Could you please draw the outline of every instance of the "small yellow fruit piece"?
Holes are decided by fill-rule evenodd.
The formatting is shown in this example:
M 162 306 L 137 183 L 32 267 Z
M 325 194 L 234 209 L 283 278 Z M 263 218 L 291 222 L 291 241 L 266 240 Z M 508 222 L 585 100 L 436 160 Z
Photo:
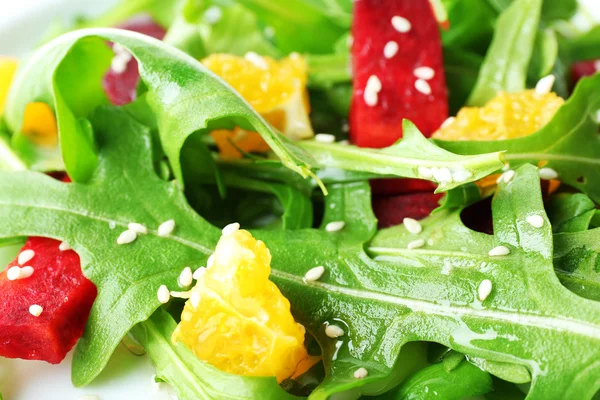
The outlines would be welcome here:
M 526 90 L 515 93 L 500 93 L 483 107 L 465 107 L 460 110 L 454 120 L 434 133 L 433 138 L 444 140 L 503 140 L 526 136 L 535 132 L 547 124 L 565 101 L 554 93 L 539 94 L 534 90 Z
M 307 67 L 306 62 L 300 55 L 293 55 L 278 61 L 249 52 L 246 57 L 242 57 L 226 54 L 215 54 L 210 56 L 202 61 L 205 66 L 227 82 L 260 114 L 273 126 L 292 139 L 302 139 L 314 136 L 309 117 L 310 108 L 306 86 L 307 82 Z M 240 158 L 242 154 L 235 147 L 248 152 L 263 152 L 268 150 L 268 146 L 256 132 L 246 132 L 240 136 L 240 129 L 226 134 L 219 130 L 213 136 L 224 158 Z M 234 142 L 236 146 L 231 145 L 230 141 Z
M 0 115 L 2 115 L 6 99 L 10 86 L 18 65 L 18 63 L 16 59 L 8 57 L 0 56 Z
M 245 376 L 274 376 L 281 381 L 293 375 L 300 362 L 308 357 L 304 345 L 304 327 L 296 322 L 290 312 L 290 303 L 281 293 L 275 284 L 269 280 L 271 255 L 264 243 L 255 239 L 248 231 L 240 230 L 221 237 L 214 254 L 214 262 L 198 280 L 183 310 L 181 320 L 173 335 L 173 342 L 181 342 L 193 351 L 196 356 L 223 371 Z

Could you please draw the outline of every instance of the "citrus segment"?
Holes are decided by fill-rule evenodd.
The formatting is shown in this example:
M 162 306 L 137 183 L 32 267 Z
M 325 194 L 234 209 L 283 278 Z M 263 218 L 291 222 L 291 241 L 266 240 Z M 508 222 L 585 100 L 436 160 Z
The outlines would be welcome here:
M 13 58 L 0 56 L 0 115 L 2 115 L 7 95 L 18 64 L 17 60 Z
M 448 140 L 503 140 L 526 136 L 535 132 L 546 125 L 565 101 L 554 93 L 539 94 L 534 90 L 526 90 L 515 93 L 500 93 L 483 107 L 465 107 L 460 110 L 453 121 L 445 124 L 432 136 L 437 139 Z
M 217 246 L 212 264 L 198 280 L 182 312 L 181 321 L 173 335 L 173 341 L 182 343 L 192 350 L 196 356 L 223 371 L 240 375 L 255 376 L 275 376 L 279 382 L 292 376 L 299 363 L 308 356 L 304 346 L 304 327 L 295 322 L 290 310 L 290 303 L 269 279 L 271 255 L 268 249 L 262 241 L 258 241 L 247 231 L 239 230 L 221 237 Z

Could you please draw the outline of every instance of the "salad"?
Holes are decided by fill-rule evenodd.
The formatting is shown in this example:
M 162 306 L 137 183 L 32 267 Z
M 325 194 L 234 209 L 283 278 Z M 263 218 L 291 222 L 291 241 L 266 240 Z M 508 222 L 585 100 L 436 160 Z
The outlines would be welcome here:
M 120 342 L 137 355 L 146 354 L 156 369 L 155 382 L 170 386 L 179 400 L 210 399 L 600 399 L 600 73 L 600 28 L 592 25 L 587 9 L 573 0 L 125 0 L 103 15 L 53 28 L 25 60 L 0 57 L 0 245 L 6 248 L 0 280 L 0 356 L 59 364 L 73 347 L 72 384 L 79 387 L 89 384 L 102 372 Z

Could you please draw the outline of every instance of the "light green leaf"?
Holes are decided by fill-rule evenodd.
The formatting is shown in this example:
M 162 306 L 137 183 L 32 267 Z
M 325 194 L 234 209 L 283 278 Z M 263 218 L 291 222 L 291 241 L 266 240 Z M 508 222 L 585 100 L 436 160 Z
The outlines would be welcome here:
M 277 383 L 274 378 L 248 377 L 237 376 L 223 372 L 205 362 L 199 360 L 194 354 L 181 344 L 172 344 L 171 337 L 177 325 L 172 317 L 162 309 L 158 309 L 149 319 L 138 324 L 131 330 L 134 336 L 146 350 L 156 368 L 158 378 L 170 384 L 174 388 L 179 400 L 203 400 L 222 399 L 251 400 L 259 398 L 270 399 L 292 399 L 297 398 L 285 392 Z
M 37 51 L 19 71 L 12 86 L 7 102 L 5 115 L 9 128 L 14 132 L 19 132 L 25 107 L 30 101 L 42 101 L 53 106 L 57 114 L 61 148 L 67 171 L 75 182 L 84 182 L 90 178 L 97 164 L 94 144 L 83 128 L 80 119 L 85 117 L 97 106 L 103 102 L 104 92 L 100 84 L 102 76 L 107 68 L 112 54 L 102 39 L 118 43 L 131 52 L 140 64 L 140 74 L 148 89 L 147 102 L 156 114 L 163 147 L 169 159 L 175 175 L 181 183 L 183 177 L 180 162 L 180 152 L 188 138 L 196 132 L 202 133 L 221 127 L 241 126 L 259 132 L 285 165 L 305 177 L 311 175 L 310 165 L 313 161 L 310 156 L 279 134 L 236 93 L 224 82 L 191 57 L 157 40 L 137 33 L 113 29 L 91 29 L 72 32 L 49 43 Z
M 506 381 L 518 384 L 523 384 L 531 382 L 531 375 L 525 366 L 510 363 L 493 361 L 475 357 L 472 357 L 468 359 L 478 367 L 497 377 Z
M 396 176 L 425 179 L 433 181 L 439 184 L 437 191 L 446 191 L 467 183 L 480 179 L 503 167 L 500 152 L 479 155 L 465 158 L 441 149 L 425 138 L 411 121 L 403 120 L 403 138 L 393 145 L 383 149 L 370 149 L 338 144 L 325 144 L 314 141 L 303 141 L 298 144 L 310 153 L 321 167 L 339 168 L 344 170 L 364 172 L 390 176 Z M 463 175 L 460 179 L 447 181 L 439 181 L 437 176 L 426 177 L 419 173 L 419 167 L 432 168 L 444 168 L 449 169 L 453 176 Z
M 495 96 L 499 91 L 512 92 L 522 91 L 525 87 L 528 67 L 532 54 L 540 17 L 542 0 L 515 0 L 500 16 L 497 21 L 493 40 L 488 50 L 483 64 L 480 71 L 476 85 L 468 101 L 468 105 L 475 106 L 482 106 Z

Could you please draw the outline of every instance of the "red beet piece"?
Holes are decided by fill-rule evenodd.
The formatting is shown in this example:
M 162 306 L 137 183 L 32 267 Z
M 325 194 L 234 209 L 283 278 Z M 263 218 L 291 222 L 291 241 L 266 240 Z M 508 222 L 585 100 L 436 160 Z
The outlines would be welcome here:
M 383 228 L 401 224 L 404 218 L 409 217 L 419 220 L 429 216 L 432 211 L 439 206 L 439 200 L 443 195 L 425 192 L 419 193 L 404 194 L 393 196 L 374 196 L 372 200 L 373 210 L 379 221 L 379 228 Z
M 429 0 L 355 0 L 354 5 L 352 60 L 354 79 L 354 87 L 350 113 L 350 137 L 353 143 L 362 147 L 380 148 L 391 145 L 402 136 L 402 119 L 409 119 L 428 137 L 448 118 L 447 88 L 444 74 L 442 48 L 438 25 L 431 7 Z M 372 90 L 367 90 L 367 83 L 372 76 L 377 77 L 381 83 L 381 88 L 377 94 L 376 104 L 369 105 L 365 99 Z M 388 49 L 390 58 L 384 56 L 384 50 L 387 45 L 393 49 L 395 45 L 389 43 L 396 43 L 397 49 L 395 53 Z M 433 76 L 426 76 L 429 71 L 416 70 L 423 67 L 427 67 L 433 70 Z
M 370 181 L 372 193 L 375 195 L 393 195 L 405 193 L 424 192 L 431 192 L 435 190 L 437 185 L 432 182 L 424 180 L 406 178 L 408 179 L 378 179 Z
M 577 62 L 572 65 L 570 70 L 571 80 L 572 87 L 574 87 L 580 79 L 584 77 L 593 75 L 600 70 L 600 60 L 589 60 Z
M 7 272 L 10 267 L 18 265 L 17 259 L 10 263 L 6 270 L 0 274 L 0 356 L 45 361 L 55 364 L 60 362 L 81 336 L 97 293 L 95 285 L 84 276 L 81 270 L 79 257 L 73 250 L 59 251 L 60 242 L 52 239 L 36 237 L 30 237 L 21 251 L 30 249 L 35 252 L 34 257 L 24 265 L 34 267 L 34 273 L 28 278 L 11 281 L 7 279 Z M 44 309 L 37 318 L 29 312 L 30 306 L 36 304 Z
M 111 68 L 104 77 L 103 81 L 103 85 L 109 99 L 114 105 L 122 105 L 132 102 L 136 97 L 136 89 L 140 79 L 137 61 L 133 58 L 128 62 L 124 72 L 116 71 Z M 133 18 L 117 27 L 123 29 L 129 30 L 141 33 L 158 39 L 162 39 L 166 33 L 164 28 L 154 22 L 149 16 L 142 15 Z

